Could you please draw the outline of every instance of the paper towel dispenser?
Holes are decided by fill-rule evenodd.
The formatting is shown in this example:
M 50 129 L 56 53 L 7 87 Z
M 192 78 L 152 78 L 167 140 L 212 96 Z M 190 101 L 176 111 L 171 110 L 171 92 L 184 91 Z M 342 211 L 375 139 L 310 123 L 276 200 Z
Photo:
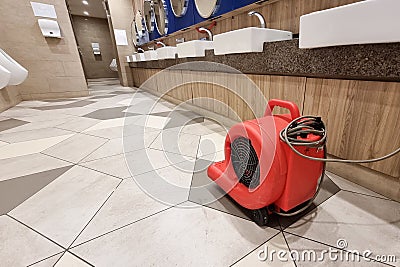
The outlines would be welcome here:
M 62 38 L 61 35 L 61 31 L 58 22 L 54 20 L 48 19 L 38 19 L 38 23 L 40 28 L 43 35 L 43 36 L 48 37 Z

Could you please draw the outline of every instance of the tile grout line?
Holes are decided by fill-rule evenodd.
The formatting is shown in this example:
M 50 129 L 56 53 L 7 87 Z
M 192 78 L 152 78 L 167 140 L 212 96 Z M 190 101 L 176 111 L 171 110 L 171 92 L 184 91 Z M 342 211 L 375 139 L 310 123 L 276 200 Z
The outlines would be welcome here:
M 19 220 L 11 215 L 7 213 L 8 214 L 4 214 L 7 216 L 21 224 L 33 231 L 35 232 L 46 239 L 50 241 L 64 250 L 66 250 L 66 248 L 50 238 L 40 232 L 32 227 L 31 227 L 25 223 Z
M 361 195 L 369 197 L 371 197 L 383 200 L 390 201 L 398 203 L 400 203 L 400 202 L 397 201 L 389 198 L 382 197 L 370 195 L 366 193 L 362 193 L 353 191 L 351 190 L 341 189 L 341 191 L 342 191 L 355 194 Z
M 291 256 L 291 249 L 287 240 L 285 234 L 283 230 L 281 230 L 282 232 L 282 234 L 288 249 Z M 295 266 L 296 267 L 297 267 L 297 263 L 296 262 L 294 259 L 291 259 Z
M 264 244 L 280 234 L 281 234 L 281 231 L 277 231 L 279 232 L 275 234 L 271 237 L 264 241 L 256 247 L 246 254 L 240 258 L 230 265 L 228 266 L 232 267 L 233 266 L 248 256 L 253 252 L 259 248 Z
M 54 254 L 39 260 L 32 263 L 28 265 L 27 266 L 27 267 L 34 266 L 36 264 L 40 263 L 53 257 L 58 255 L 62 255 L 59 257 L 62 257 L 64 255 L 65 251 L 64 249 L 64 251 Z
M 106 203 L 111 197 L 119 187 L 123 181 L 124 180 L 121 180 L 109 195 L 98 209 L 86 224 L 83 228 L 78 234 L 68 247 L 67 250 L 69 250 L 74 242 L 78 239 L 78 238 L 87 227 L 94 218 L 100 211 Z
M 178 206 L 179 205 L 180 205 L 187 201 L 183 201 L 175 205 L 167 207 L 164 209 L 157 212 L 144 217 L 140 219 L 136 220 L 132 222 L 116 228 L 114 229 L 97 236 L 89 239 L 83 242 L 70 247 L 69 249 L 73 249 L 84 244 L 92 241 L 99 238 L 109 234 L 111 233 L 127 227 L 141 221 L 154 216 L 168 210 Z

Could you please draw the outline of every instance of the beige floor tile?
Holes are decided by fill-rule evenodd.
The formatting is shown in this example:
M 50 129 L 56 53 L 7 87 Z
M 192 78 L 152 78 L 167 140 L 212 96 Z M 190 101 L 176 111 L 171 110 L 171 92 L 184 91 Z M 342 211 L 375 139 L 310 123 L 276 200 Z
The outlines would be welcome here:
M 96 239 L 73 248 L 72 251 L 97 266 L 121 266 L 134 265 L 159 266 L 229 266 L 250 251 L 257 247 L 277 233 L 279 232 L 271 228 L 262 229 L 251 222 L 207 208 L 173 208 Z
M 289 246 L 294 256 L 297 257 L 297 251 L 299 256 L 296 260 L 296 265 L 299 267 L 327 266 L 328 267 L 342 266 L 346 267 L 369 266 L 375 266 L 380 267 L 389 266 L 377 262 L 366 259 L 362 257 L 353 256 L 343 251 L 338 251 L 337 249 L 297 236 L 291 234 L 285 233 L 285 236 Z M 323 251 L 328 251 L 330 250 L 338 252 L 332 254 L 331 258 L 328 253 L 322 255 Z
M 264 266 L 277 267 L 294 267 L 296 266 L 290 258 L 288 254 L 289 253 L 289 249 L 287 245 L 284 237 L 282 233 L 280 233 L 253 251 L 238 262 L 232 266 L 237 267 L 260 267 Z M 270 255 L 271 251 L 285 251 L 285 256 L 281 258 L 284 260 L 278 260 L 277 253 Z
M 15 132 L 11 133 L 4 134 L 0 133 L 0 140 L 10 143 L 13 143 L 29 141 L 33 140 L 46 138 L 71 134 L 75 134 L 74 133 L 67 129 L 66 130 L 55 128 L 51 127 L 53 128 L 45 128 L 28 131 Z
M 200 137 L 196 135 L 193 135 L 175 131 L 167 130 L 162 131 L 151 145 L 150 148 L 156 149 L 173 153 L 180 154 L 191 157 L 196 157 L 198 150 L 199 143 Z
M 10 212 L 11 215 L 21 221 L 45 235 L 49 238 L 64 246 L 69 246 L 94 215 L 118 184 L 120 180 L 82 167 L 76 166 L 69 170 L 26 201 Z
M 77 163 L 84 158 L 90 154 L 105 143 L 108 141 L 103 138 L 96 137 L 83 134 L 77 134 L 42 152 L 47 155 L 48 155 L 71 162 Z
M 355 249 L 363 251 L 368 249 L 372 251 L 374 255 L 379 254 L 395 254 L 400 259 L 400 203 L 393 201 L 358 194 L 344 191 L 340 191 L 307 215 L 297 221 L 286 229 L 287 232 L 322 242 L 331 246 L 336 246 L 338 239 L 345 239 L 348 244 L 348 249 Z
M 66 252 L 57 263 L 55 266 L 56 267 L 89 267 L 92 266 L 88 264 L 72 254 L 68 252 Z
M 156 213 L 169 208 L 169 206 L 162 204 L 158 202 L 148 195 L 140 188 L 136 184 L 132 179 L 127 179 L 123 181 L 110 198 L 74 243 L 73 246 L 80 244 L 88 240 L 99 236 L 108 232 Z
M 58 125 L 57 124 L 57 128 L 64 129 L 76 132 L 81 132 L 91 127 L 92 127 L 102 121 L 98 120 L 84 117 L 75 117 L 77 118 L 68 119 L 65 123 Z
M 7 216 L 5 215 L 0 216 L 0 257 L 2 266 L 26 266 L 40 260 L 55 254 L 61 252 L 63 249 L 47 239 L 22 224 Z
M 149 147 L 149 146 L 159 134 L 159 131 L 153 131 L 145 134 L 144 138 L 140 135 L 125 136 L 124 138 L 118 138 L 112 139 L 107 142 L 81 161 L 82 162 L 86 162 L 107 157 L 114 156 L 119 154 L 131 152 L 137 150 L 143 149 Z
M 34 140 L 22 142 L 14 143 L 4 146 L 0 148 L 0 160 L 3 159 L 12 158 L 27 155 L 39 153 L 73 136 L 74 135 L 66 135 Z
M 345 179 L 332 173 L 328 172 L 327 171 L 327 175 L 331 178 L 334 183 L 338 185 L 341 189 L 358 193 L 387 199 L 386 197 L 363 187 Z

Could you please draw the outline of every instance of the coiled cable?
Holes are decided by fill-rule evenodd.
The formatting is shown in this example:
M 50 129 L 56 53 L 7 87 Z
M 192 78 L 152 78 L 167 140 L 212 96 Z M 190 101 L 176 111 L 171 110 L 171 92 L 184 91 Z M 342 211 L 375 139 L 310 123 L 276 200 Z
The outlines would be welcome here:
M 284 213 L 273 210 L 271 211 L 281 216 L 291 216 L 299 214 L 311 206 L 314 200 L 317 196 L 321 188 L 321 187 L 325 173 L 325 166 L 326 162 L 356 163 L 369 163 L 384 160 L 393 156 L 400 152 L 400 148 L 388 154 L 378 158 L 363 160 L 333 159 L 327 159 L 326 145 L 327 135 L 325 127 L 321 117 L 313 116 L 303 116 L 292 120 L 280 133 L 280 139 L 288 145 L 293 152 L 302 157 L 311 160 L 324 162 L 323 169 L 315 194 L 304 207 L 293 212 L 288 213 Z M 314 148 L 320 148 L 324 150 L 324 158 L 317 158 L 302 154 L 293 146 L 304 146 Z M 306 139 L 308 134 L 312 134 L 320 137 L 319 139 L 314 141 Z

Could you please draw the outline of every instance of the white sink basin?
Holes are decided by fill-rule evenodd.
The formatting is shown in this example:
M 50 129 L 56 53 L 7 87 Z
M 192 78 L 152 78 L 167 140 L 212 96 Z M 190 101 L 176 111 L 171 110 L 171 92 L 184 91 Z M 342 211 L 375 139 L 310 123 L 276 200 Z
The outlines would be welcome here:
M 239 53 L 258 52 L 263 52 L 263 47 L 265 42 L 272 42 L 292 39 L 292 34 L 291 32 L 272 29 L 264 28 L 253 27 L 245 28 L 224 33 L 220 34 L 214 36 L 214 54 L 218 55 Z
M 9 82 L 11 77 L 11 72 L 7 70 L 7 69 L 0 65 L 0 89 L 1 89 L 8 85 Z
M 144 52 L 144 56 L 146 61 L 156 60 L 158 59 L 157 56 L 157 51 L 155 50 L 149 50 Z
M 167 46 L 159 48 L 155 51 L 157 51 L 157 55 L 158 59 L 175 59 L 177 52 L 177 47 Z
M 191 41 L 190 41 L 178 44 L 177 47 L 178 57 L 180 58 L 195 57 L 204 57 L 205 55 L 205 50 L 212 50 L 214 47 L 214 42 L 212 41 L 200 40 L 193 40 Z
M 400 42 L 400 32 L 399 28 L 400 22 L 400 17 L 399 13 L 400 7 L 400 0 L 368 0 L 317 12 L 301 16 L 300 23 L 299 48 L 312 48 L 356 44 L 379 43 Z
M 146 61 L 144 53 L 136 53 L 132 55 L 133 62 L 137 62 Z

